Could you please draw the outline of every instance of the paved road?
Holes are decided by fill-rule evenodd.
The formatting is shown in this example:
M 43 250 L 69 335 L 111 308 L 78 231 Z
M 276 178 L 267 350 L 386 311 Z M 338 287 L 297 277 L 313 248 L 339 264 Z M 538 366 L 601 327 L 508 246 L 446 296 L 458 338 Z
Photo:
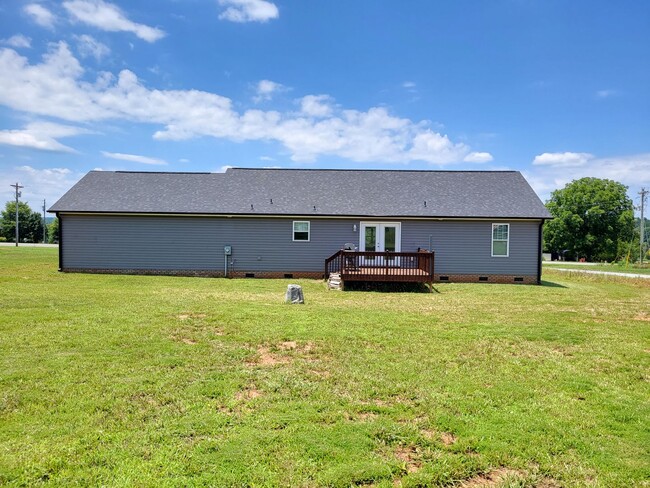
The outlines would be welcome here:
M 625 277 L 630 278 L 635 278 L 650 279 L 650 275 L 648 274 L 627 273 L 619 272 L 611 272 L 582 269 L 578 269 L 560 268 L 553 266 L 552 269 L 558 271 L 571 272 L 602 275 L 617 276 Z

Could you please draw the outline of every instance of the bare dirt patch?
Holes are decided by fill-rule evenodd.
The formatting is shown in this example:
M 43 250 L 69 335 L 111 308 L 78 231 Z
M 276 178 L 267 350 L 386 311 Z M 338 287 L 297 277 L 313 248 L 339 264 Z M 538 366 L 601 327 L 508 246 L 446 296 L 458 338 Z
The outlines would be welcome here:
M 236 393 L 235 399 L 239 401 L 249 400 L 257 398 L 263 395 L 258 389 L 252 386 Z
M 195 340 L 180 334 L 172 334 L 171 339 L 177 342 L 180 342 L 189 345 L 196 345 L 198 342 Z
M 561 486 L 558 482 L 550 478 L 542 478 L 540 481 L 535 484 L 535 488 L 560 488 Z
M 282 351 L 294 351 L 302 354 L 306 354 L 311 352 L 314 348 L 314 343 L 310 341 L 300 344 L 296 341 L 285 341 L 278 344 L 278 349 Z
M 331 377 L 331 372 L 325 370 L 321 370 L 313 369 L 309 371 L 312 374 L 320 378 L 327 378 Z
M 314 345 L 311 341 L 301 344 L 295 341 L 284 341 L 275 346 L 261 345 L 257 347 L 257 358 L 252 362 L 247 363 L 250 365 L 272 366 L 280 364 L 285 364 L 289 363 L 297 356 L 310 353 L 314 349 Z
M 176 314 L 176 318 L 182 321 L 184 321 L 190 319 L 202 319 L 208 316 L 204 313 L 184 312 L 177 315 Z
M 270 352 L 270 348 L 265 346 L 260 346 L 257 350 L 258 355 L 257 364 L 264 366 L 272 366 L 280 364 L 285 364 L 289 362 L 288 358 Z
M 432 429 L 421 429 L 420 432 L 423 437 L 430 440 L 436 439 L 438 436 L 438 432 Z
M 644 312 L 641 312 L 635 316 L 634 319 L 634 320 L 643 321 L 650 321 L 650 314 L 648 314 Z
M 358 419 L 363 422 L 367 422 L 375 420 L 378 416 L 377 413 L 371 412 L 362 412 L 357 415 Z
M 457 437 L 453 434 L 448 432 L 445 432 L 441 433 L 440 438 L 442 442 L 445 446 L 450 446 L 457 442 Z
M 496 487 L 509 478 L 518 478 L 522 477 L 523 473 L 513 469 L 502 467 L 480 475 L 478 475 L 464 482 L 459 486 L 462 488 L 487 488 Z
M 440 432 L 433 429 L 420 429 L 420 432 L 423 437 L 430 440 L 439 440 L 444 445 L 448 447 L 456 443 L 458 438 L 453 434 L 448 432 Z
M 399 461 L 403 463 L 407 473 L 414 473 L 418 471 L 422 466 L 417 450 L 417 446 L 399 446 L 395 452 L 395 456 Z

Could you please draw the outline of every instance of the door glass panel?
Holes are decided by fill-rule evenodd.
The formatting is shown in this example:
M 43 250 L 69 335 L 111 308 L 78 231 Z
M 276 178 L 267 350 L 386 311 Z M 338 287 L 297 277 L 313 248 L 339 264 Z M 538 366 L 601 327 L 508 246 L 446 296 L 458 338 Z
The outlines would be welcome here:
M 365 251 L 372 252 L 376 252 L 376 227 L 372 227 L 368 226 L 369 227 L 365 227 Z
M 392 226 L 387 226 L 383 229 L 385 230 L 384 235 L 384 251 L 395 252 L 396 248 L 396 228 Z

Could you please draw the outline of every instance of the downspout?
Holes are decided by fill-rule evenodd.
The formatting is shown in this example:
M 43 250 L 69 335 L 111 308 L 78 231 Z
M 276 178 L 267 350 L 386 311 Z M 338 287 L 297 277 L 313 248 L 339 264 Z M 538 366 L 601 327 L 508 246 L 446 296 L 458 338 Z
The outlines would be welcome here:
M 542 219 L 539 225 L 538 238 L 538 261 L 537 284 L 541 284 L 542 268 L 542 244 L 543 230 L 544 220 Z
M 57 212 L 56 214 L 55 214 L 58 220 L 59 230 L 59 248 L 58 252 L 59 256 L 59 267 L 58 271 L 60 272 L 63 271 L 63 226 L 62 221 L 61 214 Z

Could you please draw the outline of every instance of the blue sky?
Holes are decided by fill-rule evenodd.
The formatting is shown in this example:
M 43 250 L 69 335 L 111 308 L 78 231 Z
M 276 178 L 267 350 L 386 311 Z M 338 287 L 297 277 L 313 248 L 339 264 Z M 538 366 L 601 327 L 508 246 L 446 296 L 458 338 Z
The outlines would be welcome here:
M 88 170 L 223 171 L 225 167 L 443 169 L 514 169 L 522 171 L 543 200 L 572 179 L 587 176 L 611 178 L 628 185 L 636 204 L 640 186 L 650 186 L 650 1 L 493 0 L 420 1 L 198 0 L 119 1 L 85 0 L 7 1 L 0 3 L 0 186 L 7 201 L 13 196 L 9 184 L 18 181 L 25 185 L 24 198 L 36 209 L 44 197 L 51 204 Z

